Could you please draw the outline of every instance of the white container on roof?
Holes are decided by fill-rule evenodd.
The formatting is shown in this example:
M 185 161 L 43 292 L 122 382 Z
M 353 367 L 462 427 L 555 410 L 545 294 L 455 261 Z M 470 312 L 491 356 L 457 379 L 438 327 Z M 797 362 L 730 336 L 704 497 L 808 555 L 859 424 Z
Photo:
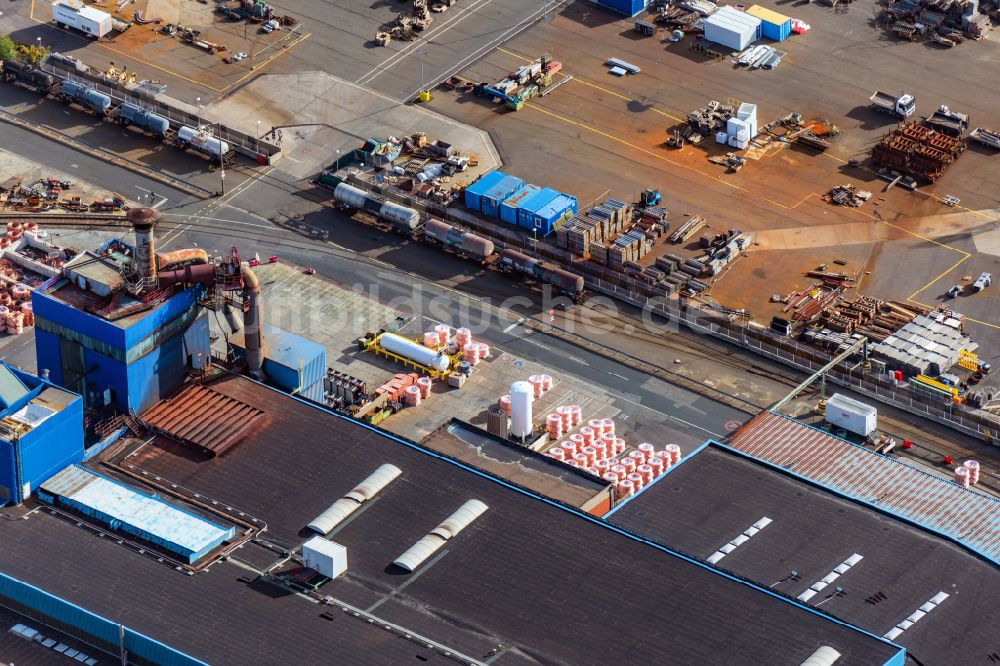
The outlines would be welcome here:
M 704 34 L 706 40 L 720 44 L 728 48 L 738 51 L 742 50 L 750 44 L 760 38 L 760 19 L 739 11 L 726 5 L 704 20 Z
M 345 572 L 347 568 L 347 549 L 341 545 L 319 536 L 315 536 L 304 543 L 302 547 L 302 554 L 304 566 L 314 570 L 326 578 L 333 579 Z

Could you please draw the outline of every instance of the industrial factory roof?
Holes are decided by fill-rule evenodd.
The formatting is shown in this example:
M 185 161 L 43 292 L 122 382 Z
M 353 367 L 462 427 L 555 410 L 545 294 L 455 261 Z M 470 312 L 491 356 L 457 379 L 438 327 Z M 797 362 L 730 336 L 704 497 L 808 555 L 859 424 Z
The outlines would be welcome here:
M 102 286 L 109 291 L 114 291 L 123 285 L 117 262 L 110 258 L 101 256 L 88 250 L 78 255 L 64 266 L 65 270 L 84 277 L 88 284 L 95 283 Z
M 141 415 L 143 422 L 152 428 L 180 442 L 194 446 L 211 455 L 220 455 L 247 435 L 265 416 L 262 410 L 198 384 L 189 384 L 176 395 L 158 403 Z
M 753 419 L 734 435 L 729 444 L 736 449 L 787 470 L 799 476 L 827 487 L 849 498 L 865 502 L 877 509 L 913 522 L 956 542 L 1000 565 L 1000 500 L 966 489 L 905 464 L 786 417 L 766 411 Z
M 51 495 L 63 498 L 84 508 L 88 512 L 96 512 L 113 520 L 136 527 L 157 539 L 174 544 L 191 553 L 201 553 L 232 535 L 232 530 L 225 529 L 200 517 L 182 510 L 156 497 L 143 494 L 129 487 L 77 465 L 72 465 L 42 484 L 41 490 Z
M 135 466 L 204 495 L 215 497 L 268 522 L 264 538 L 280 548 L 298 546 L 309 536 L 304 526 L 385 462 L 399 467 L 403 473 L 328 535 L 348 549 L 348 572 L 320 589 L 332 602 L 320 607 L 256 577 L 245 562 L 278 562 L 280 551 L 260 558 L 261 545 L 249 544 L 234 554 L 245 564 L 215 563 L 207 573 L 186 576 L 52 518 L 0 522 L 0 538 L 13 543 L 2 564 L 10 574 L 44 586 L 98 613 L 127 618 L 135 629 L 211 663 L 317 663 L 336 653 L 342 663 L 401 663 L 416 658 L 440 661 L 435 652 L 380 628 L 379 621 L 390 621 L 476 659 L 500 665 L 538 663 L 606 664 L 624 659 L 633 663 L 800 663 L 823 644 L 842 652 L 846 663 L 882 664 L 898 658 L 900 648 L 773 594 L 679 556 L 556 503 L 519 490 L 475 470 L 239 377 L 227 377 L 212 388 L 268 412 L 269 418 L 227 455 L 205 463 L 192 460 L 180 451 L 147 444 L 128 460 Z M 471 498 L 484 502 L 489 509 L 408 576 L 389 564 Z M 374 614 L 373 624 L 342 610 L 347 604 Z
M 974 664 L 999 647 L 995 639 L 998 614 L 995 601 L 1000 598 L 1000 573 L 995 566 L 948 541 L 803 480 L 782 469 L 713 442 L 692 455 L 608 516 L 608 521 L 662 543 L 668 543 L 689 554 L 793 597 L 805 594 L 855 554 L 862 557 L 808 599 L 808 603 L 880 636 L 898 630 L 898 625 L 941 592 L 948 596 L 892 638 L 923 664 Z
M 6 408 L 15 403 L 29 392 L 28 388 L 24 384 L 12 371 L 7 365 L 0 363 L 0 408 Z

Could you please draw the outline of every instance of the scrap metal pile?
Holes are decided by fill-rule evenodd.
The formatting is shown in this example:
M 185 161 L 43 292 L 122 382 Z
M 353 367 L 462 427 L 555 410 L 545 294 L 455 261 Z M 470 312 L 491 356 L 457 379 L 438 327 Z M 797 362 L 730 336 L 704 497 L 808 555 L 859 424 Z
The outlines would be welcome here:
M 690 128 L 702 136 L 712 136 L 718 131 L 725 131 L 729 120 L 735 117 L 739 103 L 723 103 L 712 100 L 704 107 L 694 110 L 687 115 L 687 122 Z M 687 139 L 693 143 L 699 143 L 691 134 Z
M 851 184 L 845 184 L 834 187 L 828 194 L 824 196 L 824 200 L 837 205 L 843 205 L 853 207 L 860 207 L 863 203 L 871 198 L 872 192 L 860 189 Z
M 386 46 L 394 39 L 401 41 L 410 41 L 416 38 L 416 33 L 420 32 L 427 28 L 433 21 L 432 13 L 442 13 L 455 4 L 457 0 L 442 0 L 429 5 L 428 0 L 413 0 L 412 11 L 411 15 L 398 14 L 395 20 L 383 26 L 376 32 L 375 41 L 379 46 Z
M 26 184 L 19 177 L 13 177 L 0 184 L 0 208 L 21 212 L 36 212 L 61 210 L 73 212 L 106 212 L 127 210 L 125 198 L 115 193 L 107 197 L 95 199 L 88 203 L 83 202 L 80 196 L 64 197 L 63 193 L 72 187 L 72 183 L 51 176 Z
M 949 48 L 961 43 L 966 39 L 983 39 L 992 28 L 992 20 L 1000 21 L 1000 12 L 997 1 L 979 2 L 972 0 L 887 0 L 878 18 L 879 24 L 895 37 L 910 41 L 928 40 Z
M 962 138 L 951 137 L 914 122 L 912 122 L 886 135 L 872 150 L 872 160 L 879 165 L 891 168 L 901 173 L 933 182 L 942 175 L 944 171 L 966 148 L 966 143 Z

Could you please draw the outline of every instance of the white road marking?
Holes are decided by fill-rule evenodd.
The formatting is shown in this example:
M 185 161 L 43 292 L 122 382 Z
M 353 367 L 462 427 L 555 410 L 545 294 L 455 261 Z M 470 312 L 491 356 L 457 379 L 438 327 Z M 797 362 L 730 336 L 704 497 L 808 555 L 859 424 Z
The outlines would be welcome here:
M 520 324 L 526 320 L 522 316 L 518 321 L 511 324 L 507 327 L 503 329 L 502 333 L 506 334 L 510 332 Z

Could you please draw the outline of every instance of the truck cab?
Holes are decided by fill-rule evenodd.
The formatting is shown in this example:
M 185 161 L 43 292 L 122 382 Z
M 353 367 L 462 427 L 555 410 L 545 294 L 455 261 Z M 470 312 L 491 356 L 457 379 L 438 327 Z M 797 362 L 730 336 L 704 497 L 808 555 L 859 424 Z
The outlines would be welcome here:
M 915 111 L 915 96 L 905 93 L 904 93 L 898 97 L 895 103 L 895 109 L 896 113 L 899 117 L 904 118 L 911 116 Z
M 991 285 L 991 274 L 987 272 L 983 272 L 977 279 L 973 284 L 973 288 L 974 292 L 978 292 L 982 291 L 986 288 Z

